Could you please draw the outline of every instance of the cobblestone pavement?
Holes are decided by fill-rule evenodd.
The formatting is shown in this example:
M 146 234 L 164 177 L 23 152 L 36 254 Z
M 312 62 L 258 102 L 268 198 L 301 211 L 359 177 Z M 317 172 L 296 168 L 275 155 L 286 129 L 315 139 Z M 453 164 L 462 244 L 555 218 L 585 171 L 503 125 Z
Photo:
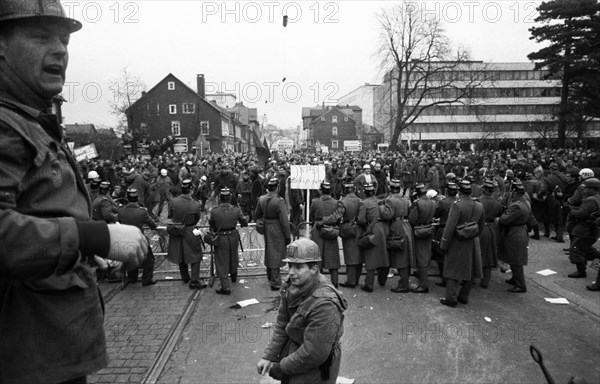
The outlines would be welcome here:
M 89 383 L 140 383 L 145 373 L 147 372 L 185 307 L 192 291 L 180 282 L 168 282 L 146 287 L 142 287 L 140 283 L 129 285 L 106 304 L 106 318 L 105 325 L 110 362 L 108 367 L 87 379 Z M 118 289 L 118 283 L 117 286 L 110 289 Z

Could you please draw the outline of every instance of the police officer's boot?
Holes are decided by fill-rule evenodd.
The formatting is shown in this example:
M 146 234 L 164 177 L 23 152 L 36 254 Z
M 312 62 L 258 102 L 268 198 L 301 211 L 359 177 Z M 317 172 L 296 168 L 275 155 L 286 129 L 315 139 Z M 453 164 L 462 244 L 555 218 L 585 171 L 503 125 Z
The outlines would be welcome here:
M 539 230 L 539 225 L 537 224 L 533 226 L 533 229 L 534 233 L 532 237 L 532 238 L 538 240 L 540 239 Z
M 587 285 L 586 288 L 587 289 L 591 291 L 600 291 L 600 270 L 599 268 L 598 274 L 594 283 L 590 285 Z
M 587 277 L 586 268 L 586 263 L 576 263 L 577 271 L 567 275 L 570 278 L 583 278 Z

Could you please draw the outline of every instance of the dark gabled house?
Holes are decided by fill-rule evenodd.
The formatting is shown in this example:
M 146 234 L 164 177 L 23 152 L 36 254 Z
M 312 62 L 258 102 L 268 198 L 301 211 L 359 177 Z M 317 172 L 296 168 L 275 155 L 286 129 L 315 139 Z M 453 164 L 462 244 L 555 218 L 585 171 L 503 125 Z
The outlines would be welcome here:
M 208 143 L 210 152 L 223 152 L 227 150 L 235 151 L 235 130 L 232 122 L 233 118 L 230 113 L 205 99 L 205 82 L 204 75 L 197 75 L 197 93 L 171 73 L 147 92 L 143 92 L 141 97 L 127 111 L 129 132 L 137 130 L 146 134 L 147 140 L 155 140 L 159 142 L 168 136 L 177 138 L 177 149 L 192 151 L 201 134 Z
M 362 110 L 359 107 L 324 106 L 312 108 L 303 108 L 302 113 L 303 127 L 307 131 L 307 149 L 315 149 L 320 146 L 326 146 L 331 151 L 342 151 L 344 147 L 344 140 L 358 140 L 357 129 L 361 122 L 361 118 L 360 114 Z

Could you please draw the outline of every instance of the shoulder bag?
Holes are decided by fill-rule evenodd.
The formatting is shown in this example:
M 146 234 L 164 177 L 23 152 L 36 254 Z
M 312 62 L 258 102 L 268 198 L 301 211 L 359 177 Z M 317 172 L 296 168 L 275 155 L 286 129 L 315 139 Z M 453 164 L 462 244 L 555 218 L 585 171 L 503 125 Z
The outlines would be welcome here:
M 471 220 L 462 224 L 457 226 L 454 234 L 457 239 L 461 241 L 464 241 L 473 239 L 479 235 L 479 227 L 477 222 L 473 221 L 475 201 L 473 201 Z
M 413 234 L 415 238 L 420 239 L 425 239 L 432 238 L 434 234 L 435 228 L 430 222 L 429 224 L 419 225 L 413 227 Z M 417 211 L 419 211 L 419 206 L 417 202 Z

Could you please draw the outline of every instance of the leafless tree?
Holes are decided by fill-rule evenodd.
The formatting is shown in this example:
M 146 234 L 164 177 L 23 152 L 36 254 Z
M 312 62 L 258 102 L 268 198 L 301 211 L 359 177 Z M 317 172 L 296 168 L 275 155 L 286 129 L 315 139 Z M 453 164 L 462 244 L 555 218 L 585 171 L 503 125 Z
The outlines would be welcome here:
M 473 97 L 473 90 L 489 80 L 485 64 L 469 61 L 470 55 L 467 49 L 460 46 L 454 47 L 445 33 L 440 18 L 424 15 L 416 2 L 403 2 L 390 8 L 382 9 L 377 16 L 380 27 L 380 38 L 376 54 L 380 60 L 380 68 L 385 74 L 384 83 L 389 84 L 388 95 L 383 95 L 388 124 L 393 127 L 390 149 L 395 151 L 400 134 L 416 120 L 427 109 L 442 105 L 461 104 Z
M 132 123 L 134 110 L 130 107 L 141 97 L 142 91 L 145 91 L 146 87 L 139 77 L 128 72 L 127 68 L 123 68 L 120 73 L 120 77 L 113 82 L 110 87 L 113 93 L 109 105 L 111 109 L 111 113 L 118 118 L 118 124 L 115 130 L 123 135 L 124 141 L 129 141 L 132 147 L 132 151 L 135 155 L 138 141 L 144 138 L 148 134 L 140 127 L 134 127 Z

